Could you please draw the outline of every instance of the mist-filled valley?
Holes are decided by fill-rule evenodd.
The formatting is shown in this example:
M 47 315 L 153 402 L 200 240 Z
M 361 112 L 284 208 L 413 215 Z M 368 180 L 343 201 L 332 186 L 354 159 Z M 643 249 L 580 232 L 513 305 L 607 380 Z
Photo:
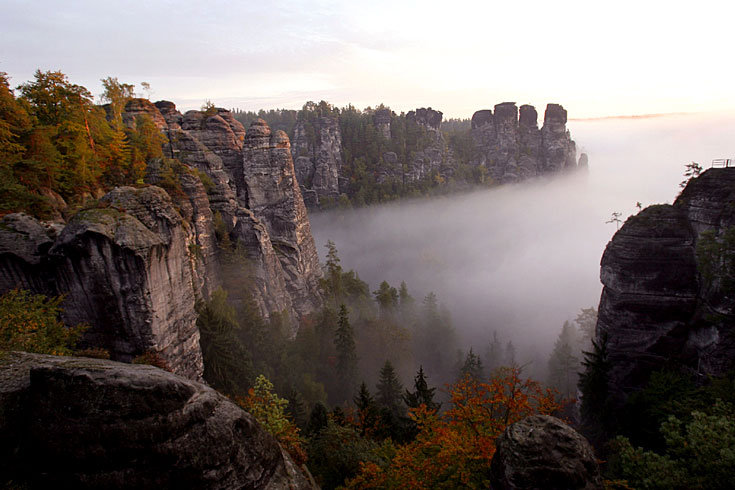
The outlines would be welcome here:
M 448 309 L 462 349 L 471 347 L 481 356 L 496 330 L 504 342 L 512 341 L 518 350 L 518 362 L 530 364 L 527 371 L 545 380 L 546 359 L 565 320 L 573 320 L 582 308 L 597 307 L 600 296 L 599 265 L 602 252 L 618 226 L 610 222 L 613 212 L 620 212 L 622 220 L 651 204 L 673 202 L 679 192 L 685 165 L 695 160 L 707 169 L 712 159 L 731 157 L 730 139 L 735 129 L 735 117 L 724 115 L 673 115 L 644 118 L 619 118 L 569 121 L 569 127 L 580 151 L 589 153 L 590 169 L 565 176 L 428 199 L 404 201 L 357 209 L 310 213 L 311 226 L 321 255 L 328 239 L 334 241 L 345 269 L 354 269 L 374 290 L 383 279 L 396 288 L 405 280 L 412 295 L 420 300 L 431 291 L 436 292 L 440 304 Z

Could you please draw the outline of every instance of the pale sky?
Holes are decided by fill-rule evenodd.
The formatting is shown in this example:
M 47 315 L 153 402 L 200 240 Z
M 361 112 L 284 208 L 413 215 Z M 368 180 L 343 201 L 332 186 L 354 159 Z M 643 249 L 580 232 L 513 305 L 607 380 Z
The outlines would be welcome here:
M 444 111 L 445 117 L 470 117 L 474 111 L 505 101 L 534 104 L 541 114 L 547 102 L 562 103 L 573 118 L 631 114 L 735 111 L 733 55 L 735 4 L 729 1 L 536 1 L 506 0 L 502 2 L 369 0 L 259 1 L 58 1 L 0 0 L 0 70 L 8 73 L 14 86 L 31 79 L 36 69 L 64 71 L 72 82 L 84 85 L 97 96 L 101 93 L 100 79 L 111 75 L 126 83 L 150 82 L 154 99 L 172 99 L 181 109 L 198 108 L 208 99 L 219 106 L 251 109 L 283 107 L 300 108 L 306 100 L 326 100 L 340 106 L 351 103 L 360 108 L 385 103 L 398 112 L 428 106 Z

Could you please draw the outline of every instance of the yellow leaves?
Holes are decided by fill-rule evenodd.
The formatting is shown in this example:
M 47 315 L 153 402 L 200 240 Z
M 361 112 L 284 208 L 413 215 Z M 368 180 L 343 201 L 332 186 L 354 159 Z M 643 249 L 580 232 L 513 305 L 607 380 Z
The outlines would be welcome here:
M 35 295 L 26 290 L 14 289 L 0 296 L 0 350 L 17 350 L 56 355 L 70 355 L 74 346 L 83 332 L 87 328 L 84 324 L 70 328 L 66 327 L 59 319 L 62 297 L 48 298 L 42 295 Z

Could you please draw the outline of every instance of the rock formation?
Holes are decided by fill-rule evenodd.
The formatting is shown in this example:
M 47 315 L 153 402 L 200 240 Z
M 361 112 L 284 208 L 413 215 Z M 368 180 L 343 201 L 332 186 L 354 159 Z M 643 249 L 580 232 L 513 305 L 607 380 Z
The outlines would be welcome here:
M 319 284 L 321 271 L 305 208 L 294 174 L 288 138 L 282 131 L 272 135 L 262 121 L 253 126 L 247 137 L 244 129 L 227 110 L 191 111 L 182 116 L 172 103 L 163 101 L 153 104 L 143 99 L 130 100 L 122 119 L 131 125 L 139 115 L 149 116 L 167 136 L 164 152 L 171 158 L 148 162 L 145 188 L 119 187 L 103 197 L 97 207 L 80 211 L 65 224 L 48 225 L 21 214 L 5 216 L 0 227 L 0 293 L 17 286 L 45 294 L 65 294 L 65 319 L 69 324 L 90 323 L 83 342 L 109 350 L 114 360 L 128 361 L 148 350 L 157 351 L 176 373 L 198 380 L 202 373 L 202 360 L 194 306 L 197 299 L 205 299 L 223 283 L 223 272 L 233 267 L 224 260 L 235 252 L 221 250 L 214 235 L 216 223 L 248 264 L 238 263 L 237 287 L 247 287 L 266 318 L 272 313 L 286 313 L 294 334 L 300 318 L 318 309 L 321 303 Z M 155 185 L 168 186 L 170 194 Z
M 300 120 L 295 124 L 292 152 L 297 180 L 306 194 L 310 196 L 310 206 L 318 205 L 320 198 L 329 198 L 336 199 L 339 195 L 339 177 L 342 164 L 341 147 L 342 143 L 338 117 L 328 116 L 322 116 L 309 123 L 309 128 L 305 121 Z
M 456 166 L 452 153 L 449 149 L 440 128 L 443 115 L 441 111 L 436 111 L 430 108 L 419 108 L 406 114 L 407 124 L 416 124 L 425 134 L 427 142 L 422 150 L 414 151 L 401 178 L 407 183 L 420 180 L 436 172 L 443 178 L 450 176 Z M 400 175 L 400 166 L 397 166 L 393 177 Z
M 682 368 L 701 377 L 722 374 L 732 367 L 735 351 L 732 326 L 735 320 L 734 270 L 730 258 L 735 245 L 735 169 L 708 169 L 699 177 L 690 181 L 673 205 L 658 205 L 649 207 L 627 220 L 607 246 L 601 261 L 601 280 L 604 286 L 600 303 L 596 334 L 599 342 L 607 335 L 609 358 L 612 363 L 611 386 L 615 399 L 621 403 L 628 393 L 645 385 L 651 372 L 667 366 Z
M 246 133 L 243 155 L 243 169 L 248 198 L 247 207 L 265 224 L 283 269 L 287 276 L 286 286 L 292 297 L 294 307 L 300 315 L 313 311 L 319 306 L 319 279 L 321 275 L 315 243 L 311 232 L 306 209 L 295 175 L 288 136 L 281 130 L 272 133 L 264 120 L 256 119 Z
M 309 481 L 275 440 L 248 414 L 222 395 L 208 387 L 150 366 L 122 364 L 103 360 L 18 353 L 10 353 L 0 360 L 0 474 L 16 482 L 27 482 L 33 488 L 130 488 L 293 489 L 312 488 Z
M 585 438 L 557 418 L 545 415 L 536 415 L 524 419 L 509 426 L 496 441 L 496 451 L 491 464 L 491 488 L 501 490 L 543 489 L 554 490 L 570 490 L 575 489 L 594 490 L 603 488 L 601 474 L 593 450 Z
M 381 108 L 376 110 L 373 116 L 373 123 L 376 129 L 382 136 L 386 140 L 391 140 L 391 123 L 393 115 L 391 110 L 386 108 Z
M 497 183 L 515 182 L 541 175 L 555 173 L 577 167 L 576 156 L 576 146 L 566 129 L 567 113 L 559 104 L 547 104 L 543 127 L 539 130 L 537 122 L 537 113 L 534 107 L 529 105 L 522 105 L 519 112 L 514 102 L 504 102 L 495 106 L 494 111 L 488 110 L 476 111 L 472 118 L 473 157 L 470 164 L 487 168 L 489 176 Z

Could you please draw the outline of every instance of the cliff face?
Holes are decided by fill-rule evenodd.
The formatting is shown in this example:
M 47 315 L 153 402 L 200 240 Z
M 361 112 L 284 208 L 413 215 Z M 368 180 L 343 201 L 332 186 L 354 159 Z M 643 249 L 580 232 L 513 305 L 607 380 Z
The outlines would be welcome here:
M 651 206 L 629 219 L 608 244 L 601 261 L 601 280 L 604 286 L 599 308 L 597 331 L 598 341 L 607 334 L 609 355 L 613 365 L 611 385 L 619 400 L 643 385 L 651 372 L 666 366 L 682 367 L 699 376 L 722 374 L 732 367 L 735 356 L 735 281 L 735 267 L 730 257 L 735 247 L 735 170 L 727 168 L 709 170 L 690 182 L 673 205 Z
M 315 243 L 311 232 L 306 209 L 295 175 L 289 140 L 286 134 L 280 130 L 273 133 L 263 120 L 259 119 L 252 123 L 246 134 L 243 153 L 243 171 L 248 197 L 247 206 L 265 225 L 283 270 L 287 277 L 286 285 L 297 313 L 304 314 L 314 310 L 319 305 L 319 279 L 321 275 Z
M 280 131 L 272 135 L 264 123 L 255 124 L 248 134 L 229 112 L 220 109 L 207 113 L 193 110 L 181 115 L 172 103 L 163 101 L 153 104 L 143 99 L 130 100 L 122 119 L 132 125 L 138 116 L 149 116 L 168 137 L 163 153 L 187 165 L 168 159 L 149 161 L 145 180 L 152 187 L 115 189 L 102 198 L 98 207 L 79 212 L 65 225 L 46 225 L 24 215 L 7 215 L 0 226 L 0 293 L 17 286 L 46 294 L 65 294 L 65 313 L 68 323 L 90 323 L 84 342 L 110 350 L 113 359 L 127 361 L 149 350 L 157 351 L 177 373 L 197 380 L 202 375 L 202 360 L 194 306 L 197 299 L 205 299 L 229 277 L 250 290 L 264 317 L 276 312 L 288 315 L 294 334 L 300 318 L 320 307 L 319 280 L 321 273 L 306 211 L 296 179 L 287 136 Z M 221 249 L 214 234 L 221 233 L 237 248 L 237 253 Z M 169 194 L 155 185 L 174 185 Z M 252 283 L 246 286 L 243 276 L 249 274 Z M 238 257 L 235 272 L 230 256 Z
M 138 189 L 123 187 L 114 190 L 101 199 L 102 207 L 84 210 L 75 215 L 52 242 L 42 242 L 34 247 L 46 250 L 44 254 L 35 256 L 7 246 L 0 250 L 0 260 L 4 265 L 4 284 L 6 288 L 17 286 L 48 294 L 64 294 L 64 318 L 67 324 L 89 323 L 90 327 L 84 334 L 84 343 L 107 349 L 113 358 L 129 362 L 134 357 L 150 350 L 157 351 L 176 373 L 195 379 L 201 378 L 203 366 L 194 306 L 197 287 L 192 272 L 195 259 L 191 257 L 190 245 L 195 243 L 196 235 L 174 208 L 170 198 L 164 190 L 156 187 Z M 3 235 L 8 239 L 21 239 L 26 232 L 24 226 L 31 222 L 38 231 L 43 226 L 28 216 L 9 215 L 2 219 Z M 13 267 L 24 272 L 14 275 L 5 272 Z M 42 262 L 35 264 L 36 257 Z
M 172 488 L 251 489 L 312 488 L 307 479 L 273 437 L 264 430 L 253 417 L 211 388 L 150 366 L 122 364 L 94 359 L 10 353 L 0 360 L 0 457 L 0 473 L 15 481 L 26 481 L 34 488 Z
M 306 124 L 302 121 L 298 121 L 295 125 L 292 152 L 297 180 L 301 186 L 305 196 L 308 194 L 310 199 L 309 205 L 318 205 L 318 199 L 323 197 L 334 198 L 339 197 L 339 176 L 342 163 L 341 149 L 342 143 L 339 122 L 336 117 L 323 116 L 318 118 L 309 129 L 315 132 L 314 136 L 315 144 L 310 141 L 309 135 Z
M 440 129 L 443 113 L 430 108 L 421 108 L 409 112 L 406 117 L 408 121 L 411 121 L 425 130 L 428 143 L 423 149 L 413 153 L 406 170 L 405 181 L 410 182 L 417 181 L 430 175 L 434 172 L 438 172 L 443 177 L 450 176 L 456 164 Z
M 489 175 L 494 181 L 500 183 L 514 182 L 541 175 L 577 168 L 576 146 L 566 129 L 567 113 L 559 104 L 548 104 L 545 112 L 543 128 L 539 129 L 537 123 L 537 112 L 533 106 L 523 105 L 519 111 L 514 102 L 505 102 L 495 106 L 494 111 L 484 110 L 475 112 L 472 119 L 473 158 L 470 165 L 486 167 Z

